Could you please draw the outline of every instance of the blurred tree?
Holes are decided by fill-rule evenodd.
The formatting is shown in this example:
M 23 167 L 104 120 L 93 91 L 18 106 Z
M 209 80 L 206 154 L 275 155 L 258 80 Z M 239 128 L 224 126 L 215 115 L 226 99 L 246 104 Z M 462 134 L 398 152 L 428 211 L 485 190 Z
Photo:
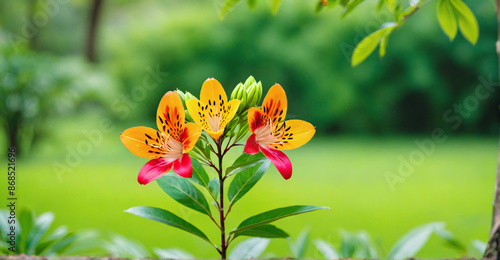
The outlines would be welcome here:
M 86 51 L 85 51 L 87 58 L 90 62 L 96 62 L 96 37 L 99 19 L 102 7 L 102 0 L 93 0 L 91 3 L 90 13 L 88 25 L 88 31 L 86 43 Z

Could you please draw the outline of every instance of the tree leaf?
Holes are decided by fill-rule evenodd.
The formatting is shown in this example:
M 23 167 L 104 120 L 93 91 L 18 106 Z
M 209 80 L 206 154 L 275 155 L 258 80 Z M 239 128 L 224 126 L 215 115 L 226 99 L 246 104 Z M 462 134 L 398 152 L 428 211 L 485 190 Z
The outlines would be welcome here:
M 232 10 L 236 4 L 237 4 L 242 0 L 225 0 L 219 7 L 219 18 L 223 20 L 224 16 Z M 224 0 L 215 0 L 217 4 Z
M 433 232 L 437 229 L 444 227 L 444 223 L 435 222 L 433 223 L 425 224 L 412 229 L 396 242 L 396 243 L 390 251 L 387 257 L 388 260 L 397 259 L 402 259 L 412 257 L 426 244 L 430 237 Z
M 287 207 L 279 208 L 265 212 L 259 214 L 251 217 L 243 221 L 238 227 L 238 228 L 230 232 L 230 234 L 238 233 L 258 226 L 264 225 L 283 218 L 295 215 L 322 209 L 330 209 L 327 207 L 305 206 L 299 205 L 301 206 L 291 206 Z
M 386 52 L 386 47 L 388 43 L 389 37 L 393 30 L 397 25 L 393 26 L 391 26 L 391 29 L 389 29 L 385 32 L 381 38 L 380 43 L 379 50 L 379 54 L 380 58 L 384 57 Z
M 266 225 L 259 226 L 249 229 L 245 230 L 241 232 L 235 233 L 235 237 L 240 236 L 249 236 L 253 237 L 270 238 L 288 238 L 289 236 L 286 232 L 278 228 L 273 225 L 268 224 Z
M 236 245 L 229 255 L 228 259 L 244 259 L 257 258 L 264 252 L 268 245 L 271 239 L 261 238 L 251 238 L 246 240 L 245 240 Z
M 342 15 L 342 18 L 344 18 L 355 9 L 355 7 L 363 2 L 365 0 L 351 0 L 353 1 L 349 1 L 347 5 L 345 5 L 345 7 L 344 11 Z
M 396 0 L 386 0 L 387 4 L 388 7 L 391 12 L 394 12 L 396 5 Z
M 276 15 L 278 13 L 282 0 L 270 0 L 271 11 L 273 15 Z
M 249 166 L 241 167 L 246 169 L 245 170 L 237 174 L 232 181 L 229 187 L 228 192 L 228 198 L 230 202 L 230 205 L 232 205 L 240 199 L 259 181 L 270 165 L 270 161 L 267 159 L 264 161 L 251 161 Z
M 197 159 L 193 158 L 191 158 L 192 164 L 193 172 L 191 180 L 196 183 L 207 188 L 208 190 L 208 185 L 209 179 L 208 175 L 202 165 Z
M 476 18 L 473 13 L 470 9 L 463 1 L 459 0 L 450 0 L 455 8 L 455 13 L 458 19 L 458 23 L 460 31 L 469 42 L 474 45 L 476 44 L 479 36 L 479 27 Z
M 318 239 L 313 242 L 316 247 L 320 252 L 323 256 L 324 258 L 329 259 L 340 259 L 341 257 L 332 245 L 326 241 L 319 239 Z
M 389 23 L 391 24 L 372 33 L 363 39 L 355 48 L 351 59 L 351 63 L 352 67 L 356 66 L 363 61 L 372 53 L 386 33 L 390 33 L 393 29 L 397 27 L 397 23 Z M 385 52 L 385 45 L 384 48 L 384 52 Z
M 126 212 L 148 219 L 156 221 L 176 228 L 180 229 L 197 236 L 208 242 L 212 244 L 206 235 L 201 231 L 193 225 L 172 213 L 166 210 L 158 208 L 152 207 L 138 206 L 140 207 L 133 207 L 125 211 Z
M 170 175 L 168 174 L 158 179 L 157 178 L 157 182 L 162 189 L 170 196 L 175 200 L 183 205 L 199 212 L 210 216 L 211 214 L 208 203 L 202 193 L 190 182 L 186 179 L 182 177 L 175 175 Z
M 444 33 L 449 37 L 450 41 L 451 41 L 456 37 L 457 31 L 457 20 L 456 20 L 454 8 L 451 3 L 450 0 L 439 0 L 437 8 L 437 15 L 438 21 Z
M 214 177 L 215 178 L 212 178 L 208 184 L 210 192 L 211 192 L 216 199 L 219 194 L 220 190 L 220 182 L 218 178 Z
M 245 170 L 259 163 L 264 161 L 268 161 L 267 157 L 266 157 L 261 153 L 260 153 L 253 155 L 249 155 L 245 153 L 238 157 L 237 159 L 233 164 L 232 166 L 227 168 L 226 171 L 226 176 L 230 176 L 236 174 Z

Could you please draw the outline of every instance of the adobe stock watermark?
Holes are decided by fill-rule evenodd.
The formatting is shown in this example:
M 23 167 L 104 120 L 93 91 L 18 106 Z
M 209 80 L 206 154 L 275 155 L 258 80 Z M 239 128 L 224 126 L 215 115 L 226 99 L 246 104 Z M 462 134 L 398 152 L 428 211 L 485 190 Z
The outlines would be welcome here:
M 425 160 L 435 152 L 437 145 L 443 143 L 447 140 L 448 136 L 445 130 L 441 128 L 435 128 L 431 133 L 430 137 L 421 140 L 417 139 L 414 140 L 416 148 L 406 156 L 398 156 L 398 160 L 399 164 L 396 171 L 388 171 L 383 174 L 391 192 L 395 191 L 397 185 L 404 182 L 408 178 L 414 174 L 416 168 L 423 164 Z M 477 110 L 482 102 L 493 96 L 500 84 L 492 79 L 492 75 L 487 78 L 480 76 L 478 77 L 479 82 L 473 94 L 468 96 L 460 103 L 456 103 L 450 108 L 445 111 L 442 116 L 444 122 L 450 125 L 451 130 L 456 130 L 463 125 L 463 120 L 470 117 L 472 112 Z
M 357 26 L 354 27 L 354 30 L 356 33 L 352 43 L 343 41 L 339 45 L 340 49 L 346 60 L 350 65 L 352 55 L 357 45 L 367 36 L 377 30 L 385 23 L 391 21 L 393 16 L 389 10 L 385 10 L 385 9 L 377 12 L 373 10 L 370 11 L 370 14 L 375 20 L 370 21 L 365 24 L 364 29 Z
M 105 135 L 110 134 L 117 130 L 111 119 L 107 118 L 102 118 L 98 124 L 98 127 L 91 129 L 82 129 L 82 139 L 75 146 L 68 145 L 65 147 L 66 153 L 64 160 L 58 161 L 53 161 L 51 165 L 59 181 L 62 182 L 64 174 L 70 173 L 83 162 L 84 158 L 88 156 L 93 152 L 95 148 L 102 144 Z M 124 119 L 129 115 L 131 110 L 137 107 L 140 102 L 146 99 L 149 91 L 156 89 L 168 74 L 159 70 L 158 64 L 154 70 L 150 66 L 146 67 L 146 74 L 142 80 L 142 84 L 133 88 L 129 95 L 124 95 L 116 99 L 111 106 L 112 111 L 117 114 L 120 119 Z
M 48 0 L 46 1 L 40 1 L 39 6 L 36 11 L 30 19 L 25 17 L 21 18 L 22 25 L 20 33 L 18 34 L 8 31 L 6 32 L 5 37 L 8 43 L 13 47 L 14 51 L 18 51 L 18 45 L 26 43 L 31 39 L 37 35 L 43 27 L 47 26 L 48 22 L 58 14 L 61 10 L 61 6 L 67 4 L 70 0 Z

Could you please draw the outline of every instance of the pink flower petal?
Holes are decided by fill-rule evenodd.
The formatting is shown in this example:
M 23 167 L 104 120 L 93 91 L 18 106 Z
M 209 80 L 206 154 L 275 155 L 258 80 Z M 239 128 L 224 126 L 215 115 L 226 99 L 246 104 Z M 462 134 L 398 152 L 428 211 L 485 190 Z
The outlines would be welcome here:
M 262 146 L 261 150 L 266 157 L 271 160 L 271 161 L 283 177 L 286 180 L 290 178 L 292 174 L 292 165 L 288 157 L 282 152 L 281 151 L 269 148 L 263 148 Z
M 172 168 L 173 162 L 174 161 L 167 161 L 163 158 L 159 158 L 151 160 L 142 167 L 139 173 L 138 180 L 139 183 L 143 185 L 147 184 L 156 179 L 162 176 L 166 173 Z
M 245 153 L 250 154 L 257 154 L 260 150 L 259 146 L 260 147 L 256 141 L 256 135 L 254 134 L 252 134 L 248 139 L 245 145 L 244 149 Z
M 188 154 L 184 153 L 181 159 L 174 161 L 173 165 L 173 169 L 175 173 L 182 177 L 191 178 L 192 174 L 192 163 L 190 158 Z

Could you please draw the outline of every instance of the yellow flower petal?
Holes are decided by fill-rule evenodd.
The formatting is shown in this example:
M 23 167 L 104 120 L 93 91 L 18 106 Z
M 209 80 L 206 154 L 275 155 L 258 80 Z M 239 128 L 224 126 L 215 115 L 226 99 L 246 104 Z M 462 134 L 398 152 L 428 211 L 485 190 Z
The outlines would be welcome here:
M 144 158 L 153 159 L 161 157 L 165 153 L 164 149 L 160 147 L 161 137 L 160 132 L 151 128 L 147 127 L 139 126 L 141 127 L 133 127 L 126 130 L 119 136 L 122 142 L 129 151 L 135 155 Z
M 281 150 L 289 150 L 297 148 L 305 144 L 314 136 L 315 132 L 315 127 L 308 122 L 301 120 L 288 120 L 283 123 L 279 128 L 283 127 L 283 133 L 280 137 L 279 141 L 275 143 L 269 145 L 269 147 L 274 149 Z
M 168 91 L 163 97 L 158 107 L 157 114 L 157 125 L 159 130 L 170 136 L 176 140 L 180 141 L 180 136 L 183 131 L 183 127 L 185 120 L 185 114 L 181 99 L 176 92 Z

